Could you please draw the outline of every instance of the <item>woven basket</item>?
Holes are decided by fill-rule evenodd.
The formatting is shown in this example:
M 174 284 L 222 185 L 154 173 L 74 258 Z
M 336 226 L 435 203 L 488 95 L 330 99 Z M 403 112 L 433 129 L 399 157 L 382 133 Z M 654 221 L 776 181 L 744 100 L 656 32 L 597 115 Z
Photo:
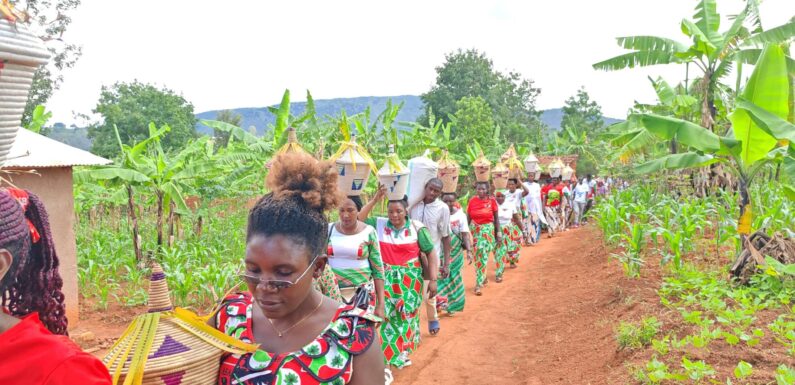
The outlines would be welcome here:
M 289 127 L 287 131 L 287 143 L 280 148 L 275 154 L 276 155 L 286 153 L 297 152 L 302 153 L 309 154 L 300 144 L 297 139 L 296 131 L 293 127 Z M 273 158 L 265 163 L 265 168 L 270 169 L 272 165 Z
M 538 169 L 539 163 L 538 165 L 539 160 L 538 159 L 535 155 L 531 153 L 523 160 L 525 168 L 525 170 L 529 173 L 534 173 Z
M 342 144 L 338 152 L 331 157 L 336 163 L 339 175 L 338 180 L 338 188 L 341 193 L 347 196 L 357 196 L 361 195 L 368 181 L 371 174 L 376 168 L 374 163 L 365 149 L 356 143 L 355 136 L 351 136 L 351 140 Z
M 566 165 L 563 169 L 561 173 L 563 181 L 564 180 L 570 180 L 571 178 L 574 173 L 574 169 L 573 169 L 568 165 Z
M 556 178 L 560 177 L 564 166 L 563 162 L 559 159 L 556 159 L 547 166 L 549 173 L 552 178 Z
M 506 151 L 506 152 L 501 155 L 500 160 L 501 162 L 506 163 L 509 159 L 517 157 L 517 153 L 515 149 L 514 144 L 511 144 L 509 148 Z
M 498 190 L 507 188 L 507 185 L 509 177 L 509 170 L 507 166 L 501 162 L 496 164 L 494 168 L 491 172 L 495 188 Z
M 388 200 L 401 200 L 405 197 L 408 190 L 409 180 L 409 168 L 404 165 L 398 158 L 396 154 L 392 151 L 388 156 L 384 164 L 378 172 L 378 179 L 380 183 L 386 187 L 387 191 L 386 195 Z
M 213 385 L 217 383 L 221 356 L 226 352 L 242 354 L 255 351 L 257 346 L 244 343 L 227 336 L 205 324 L 202 319 L 190 311 L 172 307 L 164 273 L 161 267 L 155 263 L 150 280 L 149 312 L 135 318 L 123 335 L 117 341 L 103 360 L 113 379 L 113 384 L 176 385 Z
M 24 23 L 13 23 L 4 18 L 0 18 L 0 167 L 4 163 L 16 136 L 27 101 L 34 74 L 38 67 L 47 63 L 50 54 L 41 39 L 31 33 Z
M 522 180 L 523 176 L 524 168 L 522 162 L 515 156 L 508 159 L 505 163 L 509 170 L 509 178 L 514 179 Z
M 487 182 L 490 180 L 491 170 L 491 163 L 482 153 L 481 156 L 471 164 L 473 165 L 477 182 Z
M 460 172 L 460 167 L 457 162 L 450 158 L 448 152 L 445 150 L 438 162 L 439 166 L 439 177 L 443 183 L 442 193 L 455 193 L 457 189 Z

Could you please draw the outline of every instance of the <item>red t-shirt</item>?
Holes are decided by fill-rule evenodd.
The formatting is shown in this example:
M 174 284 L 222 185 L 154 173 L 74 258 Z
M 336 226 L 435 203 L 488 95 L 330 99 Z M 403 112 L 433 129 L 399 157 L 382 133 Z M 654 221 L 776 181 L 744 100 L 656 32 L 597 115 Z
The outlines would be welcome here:
M 10 329 L 0 334 L 0 384 L 9 385 L 23 384 L 30 385 L 111 385 L 111 380 L 107 368 L 96 358 L 84 352 L 66 336 L 54 335 L 40 322 L 37 313 L 31 313 Z
M 470 199 L 467 209 L 467 213 L 471 220 L 476 224 L 480 224 L 493 223 L 496 214 L 498 210 L 498 205 L 495 199 L 491 198 L 484 200 L 477 197 L 474 197 Z

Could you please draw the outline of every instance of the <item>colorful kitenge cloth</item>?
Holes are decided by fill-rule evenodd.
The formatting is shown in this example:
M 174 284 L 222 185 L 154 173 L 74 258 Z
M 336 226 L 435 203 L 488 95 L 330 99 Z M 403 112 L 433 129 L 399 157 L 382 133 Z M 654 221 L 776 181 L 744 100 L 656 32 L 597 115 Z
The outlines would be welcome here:
M 500 244 L 498 247 L 498 253 L 502 255 L 505 259 L 505 262 L 514 264 L 518 263 L 520 250 L 521 250 L 521 240 L 522 238 L 520 229 L 515 223 L 511 223 L 501 227 L 502 235 Z
M 419 258 L 420 252 L 430 253 L 434 247 L 429 232 L 420 222 L 408 220 L 402 228 L 395 228 L 387 218 L 372 218 L 365 221 L 376 228 L 385 269 L 385 319 L 380 329 L 383 350 L 386 363 L 401 368 L 410 363 L 409 354 L 417 348 L 420 342 L 420 326 L 419 311 L 422 306 L 423 288 L 422 266 Z
M 476 287 L 482 287 L 486 280 L 486 268 L 488 261 L 489 254 L 495 250 L 494 226 L 493 223 L 478 224 L 474 223 L 472 225 L 474 242 L 473 249 L 476 271 Z M 498 266 L 500 262 L 495 256 Z
M 462 272 L 464 264 L 464 245 L 463 241 L 464 237 L 468 237 L 470 232 L 466 216 L 460 209 L 450 217 L 452 234 L 451 239 L 451 260 L 449 268 L 449 277 L 437 280 L 439 296 L 443 296 L 447 297 L 448 301 L 446 310 L 451 313 L 463 311 L 465 303 L 465 291 Z
M 349 382 L 353 374 L 353 357 L 363 354 L 377 340 L 375 323 L 377 319 L 363 310 L 350 305 L 343 305 L 337 311 L 331 322 L 317 338 L 299 350 L 292 353 L 272 354 L 262 350 L 242 355 L 236 354 L 226 354 L 222 358 L 218 384 L 261 385 L 341 385 Z M 217 328 L 226 334 L 248 343 L 255 343 L 252 331 L 252 295 L 248 293 L 238 293 L 226 297 L 215 317 Z
M 326 264 L 321 276 L 313 281 L 314 288 L 326 296 L 338 302 L 344 302 L 337 283 L 337 281 L 333 271 L 329 264 Z
M 368 224 L 360 233 L 349 235 L 343 234 L 337 230 L 336 223 L 331 223 L 329 229 L 327 252 L 329 263 L 334 274 L 343 298 L 349 297 L 357 288 L 364 287 L 370 294 L 370 302 L 369 311 L 374 311 L 376 303 L 374 280 L 384 280 L 384 270 L 378 238 L 375 229 Z

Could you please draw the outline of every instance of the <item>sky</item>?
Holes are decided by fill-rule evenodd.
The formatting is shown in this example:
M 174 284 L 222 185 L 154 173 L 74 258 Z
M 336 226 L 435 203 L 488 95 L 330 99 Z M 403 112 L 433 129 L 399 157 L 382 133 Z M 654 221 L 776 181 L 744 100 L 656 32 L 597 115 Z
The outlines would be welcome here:
M 684 66 L 661 66 L 612 72 L 594 71 L 591 64 L 625 52 L 614 42 L 618 36 L 649 35 L 668 37 L 687 43 L 680 29 L 680 21 L 693 15 L 696 0 L 562 0 L 546 1 L 516 0 L 478 1 L 462 0 L 344 1 L 182 0 L 83 0 L 64 39 L 83 46 L 83 55 L 74 67 L 64 72 L 64 82 L 46 106 L 54 115 L 51 122 L 86 123 L 74 114 L 89 114 L 96 105 L 102 85 L 136 80 L 163 86 L 183 95 L 199 112 L 216 109 L 266 106 L 278 103 L 285 88 L 291 90 L 294 101 L 302 101 L 308 88 L 315 99 L 364 96 L 418 95 L 429 90 L 435 81 L 435 68 L 443 63 L 447 53 L 460 49 L 476 48 L 491 57 L 497 70 L 519 72 L 542 90 L 536 104 L 539 109 L 558 108 L 582 86 L 601 105 L 605 115 L 622 119 L 635 100 L 651 104 L 656 98 L 646 76 L 661 76 L 673 84 L 684 78 Z M 764 0 L 760 8 L 764 29 L 782 25 L 795 14 L 795 0 Z M 741 11 L 743 0 L 720 0 L 717 8 L 724 20 L 720 31 L 728 28 L 727 16 Z

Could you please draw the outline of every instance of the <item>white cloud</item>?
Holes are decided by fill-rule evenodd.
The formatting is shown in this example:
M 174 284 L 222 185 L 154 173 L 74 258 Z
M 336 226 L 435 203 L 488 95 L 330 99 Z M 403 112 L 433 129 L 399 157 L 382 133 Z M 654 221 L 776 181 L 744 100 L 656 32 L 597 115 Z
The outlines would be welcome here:
M 634 100 L 654 101 L 646 75 L 661 75 L 674 82 L 684 77 L 684 67 L 668 66 L 612 72 L 596 72 L 591 64 L 622 52 L 613 39 L 619 36 L 649 34 L 685 40 L 678 27 L 681 19 L 692 15 L 696 1 L 675 0 L 663 1 L 640 0 L 476 1 L 298 1 L 152 1 L 85 0 L 74 15 L 74 22 L 65 37 L 70 41 L 83 45 L 84 54 L 74 69 L 66 72 L 63 86 L 50 101 L 48 108 L 54 112 L 54 121 L 72 122 L 72 112 L 87 113 L 95 106 L 101 86 L 134 79 L 164 85 L 184 95 L 200 111 L 222 108 L 271 105 L 277 103 L 285 87 L 293 90 L 294 100 L 300 100 L 308 88 L 316 99 L 373 95 L 421 94 L 435 82 L 434 68 L 443 62 L 444 54 L 459 48 L 476 48 L 487 53 L 499 70 L 516 70 L 543 88 L 538 103 L 541 108 L 557 108 L 583 84 L 607 115 L 621 118 Z M 762 19 L 766 27 L 779 26 L 795 14 L 795 4 L 790 0 L 766 0 L 762 5 Z M 717 5 L 723 17 L 741 10 L 742 0 L 725 0 Z

